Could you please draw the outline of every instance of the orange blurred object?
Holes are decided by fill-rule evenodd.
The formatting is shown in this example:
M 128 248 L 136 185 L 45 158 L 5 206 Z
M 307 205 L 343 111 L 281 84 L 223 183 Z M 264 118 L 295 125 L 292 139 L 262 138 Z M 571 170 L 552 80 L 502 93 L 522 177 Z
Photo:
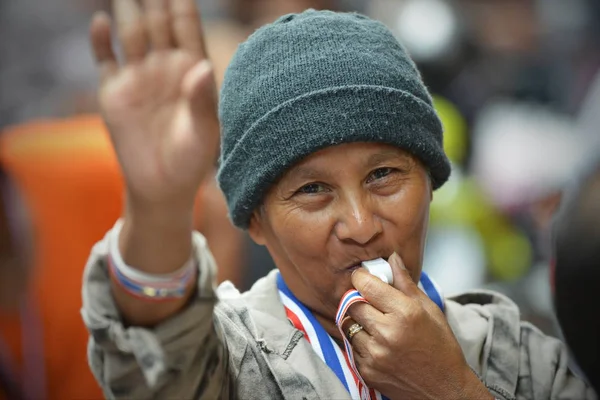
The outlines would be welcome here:
M 34 267 L 31 278 L 31 298 L 41 319 L 45 367 L 46 398 L 59 400 L 80 399 L 102 399 L 102 393 L 90 371 L 87 360 L 87 348 L 88 334 L 80 317 L 82 272 L 92 246 L 109 230 L 122 213 L 123 181 L 108 134 L 99 116 L 79 116 L 63 120 L 39 121 L 10 128 L 0 136 L 0 159 L 6 172 L 20 191 L 31 220 L 34 237 Z M 6 342 L 17 365 L 23 365 L 21 345 L 21 322 L 19 316 L 0 315 L 0 335 Z

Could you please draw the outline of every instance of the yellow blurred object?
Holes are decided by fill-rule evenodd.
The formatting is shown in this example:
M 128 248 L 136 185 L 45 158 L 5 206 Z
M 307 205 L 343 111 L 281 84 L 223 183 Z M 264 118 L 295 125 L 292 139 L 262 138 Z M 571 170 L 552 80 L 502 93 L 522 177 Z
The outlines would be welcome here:
M 497 211 L 487 199 L 473 179 L 462 175 L 460 169 L 455 168 L 450 180 L 441 188 L 435 192 L 431 205 L 430 216 L 432 227 L 439 226 L 468 226 L 478 232 L 484 245 L 488 270 L 495 279 L 510 281 L 520 278 L 525 274 L 531 264 L 532 256 L 531 246 L 524 234 L 514 227 L 507 218 Z
M 430 216 L 432 226 L 468 226 L 478 232 L 484 244 L 488 270 L 495 279 L 510 281 L 520 278 L 525 274 L 531 264 L 532 254 L 531 245 L 525 235 L 513 226 L 509 220 L 496 210 L 494 206 L 489 202 L 475 181 L 464 174 L 459 166 L 464 162 L 467 152 L 467 123 L 455 105 L 448 100 L 440 96 L 433 96 L 433 104 L 441 120 L 444 130 L 444 149 L 453 166 L 452 176 L 444 186 L 435 192 L 431 206 Z
M 467 151 L 467 125 L 465 120 L 455 105 L 448 100 L 440 96 L 433 95 L 433 104 L 441 120 L 444 131 L 444 149 L 450 161 L 456 164 L 463 164 Z
M 490 273 L 497 279 L 504 281 L 514 281 L 524 276 L 531 266 L 532 252 L 530 243 L 526 236 L 519 232 L 511 228 L 503 230 L 496 231 L 489 243 L 489 265 Z

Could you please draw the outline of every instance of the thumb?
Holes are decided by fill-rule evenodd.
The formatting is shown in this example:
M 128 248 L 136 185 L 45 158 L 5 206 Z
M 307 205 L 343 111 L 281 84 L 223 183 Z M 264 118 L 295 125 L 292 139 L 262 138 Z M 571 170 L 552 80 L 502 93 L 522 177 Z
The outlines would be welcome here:
M 419 295 L 420 290 L 413 280 L 409 272 L 406 268 L 400 256 L 395 252 L 389 257 L 388 261 L 392 269 L 393 277 L 393 287 L 401 291 L 405 294 L 412 297 L 418 295 Z

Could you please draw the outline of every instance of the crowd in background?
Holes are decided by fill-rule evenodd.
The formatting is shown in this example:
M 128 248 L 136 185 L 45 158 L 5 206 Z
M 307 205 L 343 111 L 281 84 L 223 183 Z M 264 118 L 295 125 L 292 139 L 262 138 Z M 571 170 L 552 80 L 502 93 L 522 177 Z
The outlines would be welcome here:
M 589 0 L 406 0 L 200 0 L 209 51 L 220 83 L 226 66 L 237 45 L 257 27 L 284 14 L 312 7 L 365 13 L 387 24 L 404 44 L 417 63 L 432 94 L 445 129 L 445 147 L 454 167 L 450 183 L 434 194 L 425 268 L 448 294 L 471 288 L 489 288 L 506 293 L 519 304 L 524 316 L 550 334 L 558 334 L 554 323 L 548 270 L 551 262 L 551 222 L 563 188 L 600 140 L 581 127 L 599 118 L 585 101 L 600 65 L 600 2 Z M 110 9 L 110 2 L 101 0 L 0 1 L 0 130 L 43 118 L 61 118 L 96 113 L 95 92 L 97 81 L 87 36 L 90 16 L 95 9 Z M 244 255 L 240 257 L 238 284 L 244 289 L 273 266 L 265 250 L 244 239 Z

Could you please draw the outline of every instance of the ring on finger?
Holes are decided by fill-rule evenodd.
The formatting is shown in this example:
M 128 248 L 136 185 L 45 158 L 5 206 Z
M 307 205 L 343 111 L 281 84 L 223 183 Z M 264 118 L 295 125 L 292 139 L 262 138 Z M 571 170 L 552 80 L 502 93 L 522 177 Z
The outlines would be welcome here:
M 347 336 L 350 341 L 358 332 L 359 332 L 364 329 L 364 327 L 358 323 L 355 323 L 349 327 L 347 332 Z

